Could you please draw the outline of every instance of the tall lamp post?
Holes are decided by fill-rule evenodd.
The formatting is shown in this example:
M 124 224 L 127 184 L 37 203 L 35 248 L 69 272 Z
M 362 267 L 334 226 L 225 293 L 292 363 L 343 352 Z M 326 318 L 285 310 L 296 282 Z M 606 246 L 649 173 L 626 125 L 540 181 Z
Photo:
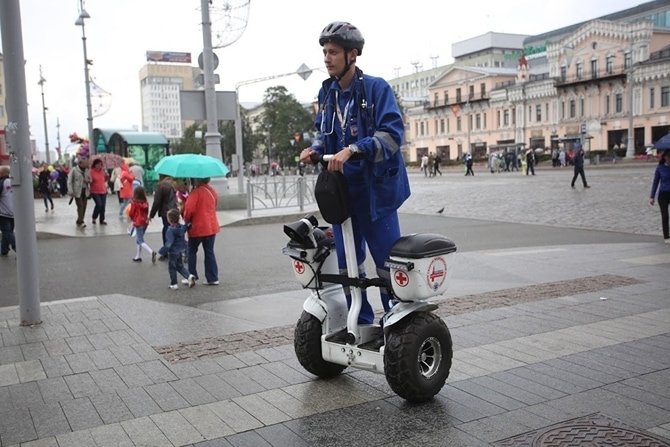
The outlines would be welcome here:
M 90 144 L 90 150 L 92 153 L 95 149 L 95 145 L 92 141 L 93 137 L 93 121 L 91 99 L 90 77 L 89 70 L 89 66 L 93 63 L 88 59 L 87 52 L 87 43 L 85 31 L 85 19 L 89 19 L 91 17 L 84 8 L 84 1 L 80 0 L 80 13 L 75 23 L 76 26 L 81 26 L 82 30 L 83 53 L 84 57 L 85 86 L 86 92 L 87 118 L 88 130 L 88 136 Z
M 50 153 L 48 137 L 48 129 L 46 113 L 47 109 L 45 105 L 44 87 L 45 80 L 42 74 L 42 68 L 40 64 L 40 79 L 38 83 L 41 89 L 41 94 L 43 114 L 44 130 L 45 143 L 46 159 L 46 164 L 51 164 L 50 157 Z
M 633 77 L 635 69 L 633 54 L 633 34 L 631 31 L 630 38 L 630 60 L 628 68 L 626 81 L 628 90 L 628 103 L 629 107 L 628 120 L 628 131 L 626 151 L 626 159 L 632 160 L 635 153 L 634 119 L 634 110 L 633 106 L 634 96 L 634 81 Z

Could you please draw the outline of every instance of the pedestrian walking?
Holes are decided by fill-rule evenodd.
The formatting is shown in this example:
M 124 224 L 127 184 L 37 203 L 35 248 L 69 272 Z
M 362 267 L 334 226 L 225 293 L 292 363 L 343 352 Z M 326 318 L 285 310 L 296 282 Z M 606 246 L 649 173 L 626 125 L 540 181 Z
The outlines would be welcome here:
M 121 172 L 119 176 L 119 179 L 121 183 L 121 188 L 119 194 L 120 199 L 122 200 L 119 211 L 119 216 L 122 217 L 124 213 L 125 209 L 131 201 L 133 197 L 134 187 L 133 183 L 135 179 L 134 175 L 129 171 L 129 167 L 125 163 L 121 165 Z
M 68 173 L 63 166 L 57 166 L 55 168 L 58 173 L 57 183 L 61 197 L 65 198 L 68 194 L 67 183 Z
M 469 176 L 470 175 L 474 176 L 475 175 L 473 169 L 473 159 L 471 154 L 468 152 L 465 156 L 466 171 L 465 176 Z
M 189 225 L 187 249 L 189 271 L 197 281 L 199 277 L 197 270 L 197 255 L 198 247 L 202 245 L 204 253 L 204 262 L 206 285 L 219 285 L 218 267 L 214 251 L 216 235 L 221 231 L 216 213 L 218 198 L 217 192 L 209 185 L 210 178 L 194 179 L 194 187 L 185 203 L 183 215 L 184 221 Z
M 16 253 L 16 244 L 14 230 L 14 217 L 13 192 L 10 174 L 10 168 L 7 166 L 0 166 L 0 231 L 1 235 L 0 244 L 0 256 L 7 256 L 11 248 Z
M 128 215 L 131 220 L 135 235 L 137 248 L 136 255 L 132 260 L 135 262 L 142 262 L 141 253 L 143 249 L 148 252 L 151 256 L 152 263 L 155 263 L 157 258 L 157 252 L 153 251 L 149 245 L 145 242 L 144 237 L 147 228 L 149 224 L 149 207 L 145 191 L 143 187 L 137 186 L 133 192 L 133 198 L 129 206 Z
M 191 289 L 195 284 L 195 276 L 191 274 L 184 266 L 182 257 L 186 250 L 185 234 L 187 230 L 186 226 L 180 224 L 180 212 L 176 209 L 170 209 L 166 214 L 166 218 L 169 224 L 166 234 L 166 241 L 158 252 L 163 257 L 167 257 L 168 261 L 168 269 L 170 280 L 169 289 L 174 290 L 178 289 L 177 273 L 181 274 L 188 284 Z
M 76 166 L 71 169 L 68 178 L 68 187 L 69 195 L 74 198 L 77 209 L 77 218 L 76 225 L 81 228 L 86 228 L 85 217 L 87 202 L 90 197 L 90 188 L 91 178 L 88 166 L 88 158 L 81 158 Z
M 51 174 L 46 163 L 41 166 L 41 169 L 38 175 L 38 184 L 39 190 L 42 196 L 45 208 L 45 212 L 49 212 L 49 204 L 51 210 L 54 210 L 54 205 L 52 197 L 53 187 L 52 183 Z
M 580 148 L 576 154 L 575 154 L 573 162 L 574 168 L 574 173 L 571 184 L 571 188 L 575 188 L 575 182 L 578 176 L 581 176 L 584 188 L 590 188 L 587 183 L 585 176 L 584 169 L 584 150 Z
M 176 195 L 173 185 L 173 181 L 172 177 L 161 174 L 159 176 L 159 182 L 155 192 L 153 202 L 150 213 L 150 219 L 153 219 L 157 215 L 161 217 L 163 225 L 162 230 L 162 241 L 165 246 L 166 240 L 166 236 L 167 230 L 170 225 L 167 218 L 167 214 L 169 210 L 177 208 Z
M 670 150 L 665 150 L 662 155 L 656 168 L 650 196 L 650 204 L 653 206 L 655 202 L 655 198 L 658 192 L 658 204 L 660 208 L 662 221 L 662 230 L 665 244 L 670 244 L 669 212 L 670 200 Z
M 526 174 L 527 176 L 530 172 L 534 177 L 535 173 L 534 171 L 535 161 L 535 154 L 533 149 L 529 149 L 526 154 L 526 162 L 527 166 L 526 170 Z
M 440 164 L 442 160 L 439 154 L 436 154 L 434 159 L 433 176 L 437 176 L 438 172 L 441 177 L 442 174 L 440 170 Z
M 92 198 L 95 206 L 92 215 L 92 224 L 96 224 L 98 217 L 101 225 L 107 225 L 105 218 L 107 191 L 107 183 L 110 175 L 103 169 L 103 163 L 101 159 L 95 159 L 92 164 L 90 171 L 91 182 L 90 187 L 91 198 Z
M 421 159 L 421 169 L 424 173 L 424 176 L 428 176 L 428 166 L 429 158 L 427 154 L 424 154 Z
M 312 154 L 334 154 L 327 167 L 328 171 L 342 171 L 347 181 L 351 203 L 351 223 L 357 246 L 356 255 L 358 267 L 364 265 L 366 244 L 375 262 L 378 276 L 390 280 L 389 268 L 384 265 L 393 244 L 401 236 L 397 210 L 410 195 L 409 182 L 401 150 L 404 138 L 404 122 L 393 90 L 384 79 L 364 74 L 356 65 L 357 57 L 363 53 L 364 41 L 361 32 L 349 22 L 332 22 L 324 28 L 318 42 L 323 48 L 324 62 L 331 78 L 324 82 L 318 96 L 319 110 L 314 124 L 319 133 L 311 147 L 301 151 L 300 160 L 310 164 Z M 347 266 L 344 254 L 342 227 L 336 224 L 333 228 L 339 269 L 346 271 Z M 363 302 L 359 317 L 360 323 L 373 323 L 375 314 L 363 290 Z M 388 292 L 382 288 L 381 295 L 384 310 L 390 309 Z M 351 297 L 349 287 L 344 287 L 347 298 Z M 350 159 L 354 154 L 360 154 L 362 158 Z M 425 175 L 431 166 L 425 163 Z

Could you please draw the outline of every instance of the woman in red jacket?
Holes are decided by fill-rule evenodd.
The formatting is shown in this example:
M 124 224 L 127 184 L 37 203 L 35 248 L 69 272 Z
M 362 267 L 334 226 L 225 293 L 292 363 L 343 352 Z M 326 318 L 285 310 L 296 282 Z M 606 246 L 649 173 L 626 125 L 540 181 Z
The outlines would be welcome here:
M 190 225 L 188 233 L 188 268 L 190 274 L 199 279 L 196 268 L 198 246 L 202 243 L 204 254 L 204 261 L 206 285 L 218 285 L 219 283 L 217 263 L 214 252 L 215 235 L 221 231 L 216 213 L 218 198 L 216 191 L 209 184 L 210 178 L 204 179 L 195 179 L 194 187 L 184 205 L 183 217 L 185 222 Z
M 107 191 L 107 183 L 109 176 L 107 172 L 103 169 L 103 164 L 101 159 L 95 159 L 90 170 L 91 181 L 90 186 L 90 193 L 95 205 L 92 215 L 92 224 L 96 224 L 96 220 L 99 216 L 101 225 L 107 225 L 105 219 L 105 215 Z
M 130 202 L 133 197 L 133 182 L 135 179 L 134 173 L 130 172 L 127 164 L 123 163 L 121 167 L 121 171 L 120 178 L 122 185 L 119 195 L 120 199 L 124 201 L 120 204 L 119 216 L 123 216 L 126 207 Z

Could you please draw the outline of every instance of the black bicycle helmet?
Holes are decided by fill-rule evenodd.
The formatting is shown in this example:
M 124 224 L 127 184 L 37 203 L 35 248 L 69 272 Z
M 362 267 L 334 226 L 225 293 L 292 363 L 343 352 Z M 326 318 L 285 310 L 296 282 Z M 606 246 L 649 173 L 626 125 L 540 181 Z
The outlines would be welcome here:
M 333 22 L 327 25 L 320 34 L 319 43 L 322 47 L 326 42 L 332 42 L 343 46 L 345 50 L 356 49 L 358 50 L 358 55 L 361 55 L 365 41 L 360 31 L 354 26 L 348 22 L 341 22 Z

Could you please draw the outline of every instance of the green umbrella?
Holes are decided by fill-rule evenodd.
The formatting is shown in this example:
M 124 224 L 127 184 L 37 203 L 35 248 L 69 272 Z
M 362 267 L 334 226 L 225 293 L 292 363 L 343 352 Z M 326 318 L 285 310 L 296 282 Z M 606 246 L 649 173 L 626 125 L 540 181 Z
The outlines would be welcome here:
M 227 175 L 229 170 L 224 163 L 217 159 L 206 155 L 192 154 L 181 154 L 163 157 L 157 164 L 154 169 L 157 173 L 170 176 L 176 178 L 200 178 L 221 177 Z

